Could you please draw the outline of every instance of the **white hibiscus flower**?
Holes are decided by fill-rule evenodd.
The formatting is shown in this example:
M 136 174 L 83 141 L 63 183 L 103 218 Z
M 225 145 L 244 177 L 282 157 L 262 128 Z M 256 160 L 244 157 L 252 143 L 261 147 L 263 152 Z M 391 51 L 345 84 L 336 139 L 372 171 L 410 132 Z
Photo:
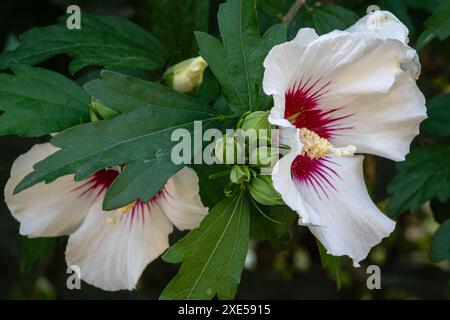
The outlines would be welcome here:
M 416 52 L 407 45 L 408 29 L 390 12 L 378 11 L 368 18 L 377 20 L 374 27 L 373 20 L 367 24 L 368 16 L 363 18 L 346 31 L 334 31 L 319 37 L 312 28 L 301 29 L 294 40 L 274 47 L 265 59 L 264 91 L 275 99 L 269 118 L 270 122 L 279 126 L 281 143 L 290 145 L 290 152 L 275 164 L 272 175 L 274 186 L 288 206 L 298 212 L 301 224 L 306 225 L 333 256 L 347 255 L 353 259 L 355 265 L 366 257 L 370 249 L 393 231 L 395 223 L 380 212 L 369 196 L 365 186 L 362 168 L 363 156 L 354 153 L 368 153 L 399 161 L 403 160 L 409 149 L 411 141 L 419 132 L 419 123 L 426 118 L 425 99 L 415 83 L 420 67 Z
M 12 214 L 20 223 L 20 234 L 32 237 L 47 237 L 70 235 L 66 252 L 67 265 L 76 265 L 80 267 L 82 280 L 105 290 L 133 289 L 146 266 L 164 252 L 169 247 L 169 236 L 174 226 L 181 230 L 195 228 L 207 213 L 207 209 L 202 205 L 199 195 L 198 177 L 192 169 L 184 168 L 170 178 L 162 190 L 147 203 L 137 201 L 123 208 L 112 211 L 102 211 L 102 204 L 105 192 L 119 173 L 119 169 L 104 169 L 97 172 L 89 179 L 75 183 L 73 175 L 61 177 L 49 184 L 40 183 L 16 195 L 12 194 L 15 187 L 25 176 L 31 172 L 34 164 L 58 150 L 50 144 L 34 145 L 34 147 L 15 161 L 11 171 L 11 176 L 5 188 L 5 200 Z

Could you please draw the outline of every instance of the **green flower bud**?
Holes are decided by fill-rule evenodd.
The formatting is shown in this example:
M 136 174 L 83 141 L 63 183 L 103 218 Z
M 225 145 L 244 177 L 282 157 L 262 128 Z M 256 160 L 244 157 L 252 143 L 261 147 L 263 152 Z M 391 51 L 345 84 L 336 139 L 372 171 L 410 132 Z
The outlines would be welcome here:
M 101 102 L 96 99 L 92 98 L 90 106 L 90 113 L 91 121 L 93 122 L 101 120 L 105 120 L 110 119 L 118 115 L 118 114 L 119 113 L 112 109 L 107 107 L 101 103 Z
M 251 175 L 252 175 L 248 167 L 244 165 L 245 166 L 234 165 L 230 173 L 230 179 L 233 183 L 238 184 L 242 183 L 243 182 L 249 182 L 251 179 Z
M 279 153 L 277 149 L 276 148 L 268 147 L 259 147 L 252 152 L 249 158 L 249 163 L 253 165 L 261 167 L 273 165 L 275 162 L 279 160 Z
M 274 128 L 275 127 L 271 125 L 268 120 L 268 112 L 264 111 L 256 111 L 249 114 L 243 119 L 242 124 L 241 126 L 242 130 L 246 131 L 249 129 L 254 129 L 257 131 L 261 129 L 267 130 L 268 132 L 267 134 L 269 137 L 270 133 L 270 129 Z
M 222 164 L 236 164 L 239 160 L 243 160 L 243 155 L 244 157 L 242 146 L 236 141 L 235 137 L 231 137 L 224 135 L 223 137 L 216 141 L 214 152 L 217 163 Z
M 280 194 L 274 189 L 272 180 L 270 175 L 266 175 L 262 176 L 257 176 L 252 182 L 249 186 L 249 190 L 254 200 L 261 204 L 269 206 L 284 205 L 283 201 Z
M 206 69 L 207 65 L 206 61 L 201 57 L 199 57 L 188 59 L 181 62 L 167 69 L 164 74 L 163 78 L 169 86 L 176 91 L 183 93 L 191 93 L 198 87 L 202 84 L 204 71 Z

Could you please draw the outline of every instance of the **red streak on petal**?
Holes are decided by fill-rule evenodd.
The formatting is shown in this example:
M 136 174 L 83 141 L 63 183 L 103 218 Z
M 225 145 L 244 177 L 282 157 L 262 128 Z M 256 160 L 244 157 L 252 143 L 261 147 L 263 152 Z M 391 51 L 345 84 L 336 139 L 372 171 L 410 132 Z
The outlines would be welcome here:
M 101 196 L 111 185 L 119 174 L 119 171 L 112 169 L 103 169 L 98 171 L 82 184 L 78 187 L 72 190 L 72 192 L 79 191 L 80 193 L 79 197 L 88 196 L 95 193 L 94 200 Z M 145 214 L 147 213 L 151 214 L 152 204 L 162 197 L 171 196 L 164 188 L 159 191 L 148 201 L 144 202 L 139 199 L 132 206 L 129 213 L 121 216 L 120 220 L 129 222 L 130 228 L 138 216 L 144 224 L 145 220 Z
M 332 183 L 333 176 L 339 177 L 336 171 L 331 168 L 326 164 L 335 164 L 327 158 L 312 159 L 308 156 L 298 155 L 291 165 L 291 173 L 295 182 L 299 184 L 304 184 L 309 187 L 312 188 L 319 198 L 320 199 L 322 194 L 328 197 L 327 192 L 330 191 L 330 188 L 336 191 L 336 189 Z
M 98 171 L 90 178 L 80 186 L 74 189 L 73 191 L 82 191 L 79 197 L 88 196 L 95 192 L 96 192 L 95 199 L 102 195 L 110 186 L 118 175 L 120 173 L 116 170 L 112 169 L 103 169 Z
M 149 201 L 144 202 L 138 198 L 130 210 L 132 211 L 130 213 L 120 216 L 122 221 L 125 217 L 128 221 L 131 229 L 131 225 L 135 222 L 137 218 L 140 218 L 143 224 L 145 221 L 145 215 L 146 213 L 151 214 L 152 209 L 152 205 L 159 199 L 162 197 L 165 198 L 167 191 L 163 188 L 154 195 Z
M 352 114 L 341 116 L 334 116 L 335 113 L 343 108 L 335 108 L 328 110 L 321 110 L 320 105 L 320 101 L 323 95 L 328 92 L 331 83 L 328 82 L 321 86 L 317 86 L 321 78 L 312 83 L 310 78 L 305 82 L 301 81 L 285 92 L 285 111 L 284 118 L 288 119 L 294 117 L 290 122 L 298 128 L 306 128 L 314 132 L 324 139 L 329 139 L 340 130 L 351 129 L 351 127 L 341 127 L 339 121 L 351 116 Z

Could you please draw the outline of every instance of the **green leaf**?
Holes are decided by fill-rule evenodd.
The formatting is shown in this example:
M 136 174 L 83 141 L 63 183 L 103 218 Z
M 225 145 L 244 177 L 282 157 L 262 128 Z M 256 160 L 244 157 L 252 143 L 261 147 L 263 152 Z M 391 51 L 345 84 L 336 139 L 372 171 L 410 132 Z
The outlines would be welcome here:
M 0 110 L 5 111 L 0 117 L 0 135 L 16 135 L 28 137 L 41 136 L 60 131 L 80 123 L 89 121 L 89 109 L 90 97 L 83 89 L 74 82 L 57 73 L 39 68 L 35 68 L 24 65 L 12 65 L 15 75 L 0 74 Z
M 6 37 L 3 48 L 1 51 L 8 51 L 16 49 L 19 45 L 20 43 L 18 37 L 13 33 L 8 33 L 6 36 Z
M 196 172 L 199 178 L 200 195 L 202 200 L 203 204 L 208 207 L 212 207 L 221 200 L 223 199 L 224 195 L 224 190 L 226 185 L 229 180 L 228 176 L 224 176 L 213 180 L 208 177 L 219 172 L 224 172 L 222 171 L 226 168 L 222 165 L 208 165 L 205 164 L 201 165 L 194 165 L 193 168 Z
M 247 111 L 261 109 L 257 104 L 258 97 L 262 95 L 263 61 L 270 49 L 275 45 L 285 41 L 285 28 L 281 25 L 274 25 L 261 37 L 259 30 L 254 1 L 244 0 L 230 0 L 220 6 L 218 19 L 222 42 L 204 32 L 195 32 L 201 56 L 207 61 L 209 66 L 222 86 L 224 95 L 231 108 L 237 115 L 241 115 Z M 263 105 L 268 98 L 260 99 Z
M 438 136 L 450 136 L 450 94 L 444 94 L 431 98 L 427 103 L 427 112 L 428 118 L 422 123 L 422 127 L 427 134 Z
M 21 250 L 20 259 L 20 269 L 22 273 L 28 270 L 32 265 L 36 263 L 44 257 L 50 250 L 53 246 L 55 242 L 55 238 L 44 238 L 30 239 L 26 237 L 21 237 L 20 250 Z
M 343 30 L 349 27 L 356 22 L 359 18 L 357 14 L 338 5 L 323 5 L 316 7 L 302 7 L 290 24 L 288 30 L 288 38 L 290 39 L 294 38 L 300 28 L 307 27 L 314 28 L 319 35 L 327 33 L 337 29 L 339 30 Z
M 268 240 L 280 238 L 285 238 L 293 223 L 297 219 L 298 215 L 287 207 L 283 206 L 267 207 L 257 204 L 259 208 L 263 211 L 264 215 L 256 208 L 254 204 L 251 208 L 251 235 L 254 240 Z
M 196 97 L 206 103 L 211 104 L 215 102 L 219 97 L 221 93 L 220 89 L 220 85 L 219 83 L 208 67 L 204 72 L 202 85 L 197 89 Z
M 76 181 L 86 179 L 101 168 L 133 163 L 131 168 L 139 166 L 143 170 L 148 170 L 142 177 L 147 177 L 156 169 L 152 160 L 162 159 L 171 153 L 171 149 L 177 142 L 170 141 L 173 129 L 184 128 L 191 132 L 195 129 L 193 122 L 203 120 L 203 127 L 213 124 L 217 117 L 209 113 L 191 110 L 187 107 L 183 109 L 169 108 L 160 105 L 156 106 L 143 104 L 141 108 L 126 113 L 109 120 L 86 124 L 73 127 L 54 137 L 51 143 L 61 149 L 34 166 L 34 171 L 27 176 L 16 188 L 15 192 L 19 192 L 41 181 L 50 182 L 61 176 L 74 173 Z M 114 209 L 125 203 L 127 198 L 128 203 L 139 198 L 144 201 L 151 199 L 155 194 L 150 191 L 156 189 L 150 185 L 154 182 L 159 185 L 162 179 L 150 180 L 145 191 L 142 178 L 138 179 L 132 169 L 128 169 L 123 172 L 129 178 L 125 180 L 119 176 L 120 184 L 114 189 L 115 195 L 118 189 L 124 191 L 123 197 L 108 204 L 107 209 Z M 134 103 L 133 97 L 130 97 L 130 105 L 124 100 L 124 109 L 129 110 Z M 168 165 L 165 172 L 168 178 L 175 169 Z M 130 190 L 119 186 L 128 182 Z M 129 92 L 133 92 L 131 86 Z
M 450 1 L 442 1 L 440 5 L 434 14 L 430 18 L 425 21 L 425 25 L 426 29 L 422 33 L 417 41 L 416 47 L 418 51 L 422 50 L 423 48 L 435 38 L 438 37 L 442 41 L 446 39 L 450 34 Z
M 442 223 L 448 219 L 450 219 L 450 201 L 448 201 L 444 203 L 440 201 L 437 199 L 432 199 L 430 202 L 430 207 L 431 207 L 434 219 L 439 223 Z
M 442 0 L 406 0 L 407 6 L 418 10 L 425 10 L 431 12 L 431 13 L 435 11 L 439 4 Z
M 431 262 L 439 262 L 445 260 L 450 260 L 450 220 L 448 220 L 441 225 L 437 230 L 433 236 L 431 247 L 429 255 Z
M 102 71 L 101 78 L 88 82 L 84 87 L 88 93 L 89 93 L 108 107 L 120 113 L 126 113 L 143 107 L 169 109 L 189 112 L 195 111 L 213 114 L 214 110 L 204 102 L 189 96 L 177 92 L 163 85 L 122 74 L 111 71 Z
M 340 290 L 342 286 L 342 264 L 341 257 L 335 256 L 334 256 L 327 254 L 326 250 L 323 246 L 318 240 L 317 242 L 316 240 L 319 251 L 321 261 L 322 265 L 323 268 L 327 269 L 330 276 L 334 281 L 335 279 L 337 289 Z
M 217 294 L 220 299 L 231 299 L 235 296 L 248 249 L 249 233 L 249 204 L 245 191 L 241 190 L 239 193 L 218 203 L 204 219 L 198 228 L 193 230 L 164 254 L 163 259 L 171 263 L 183 263 L 178 273 L 163 291 L 160 299 L 211 299 Z
M 424 146 L 416 149 L 407 156 L 405 161 L 397 165 L 398 172 L 389 185 L 388 190 L 392 195 L 387 208 L 389 213 L 395 217 L 408 210 L 414 211 L 427 201 L 437 197 L 441 202 L 445 202 L 450 196 L 450 145 L 446 144 L 434 144 Z
M 121 113 L 128 113 L 143 107 L 155 109 L 164 109 L 188 112 L 195 111 L 212 114 L 213 110 L 205 103 L 186 95 L 181 94 L 159 84 L 145 81 L 140 79 L 110 71 L 103 71 L 100 79 L 94 80 L 86 84 L 85 88 L 89 93 L 108 107 Z M 168 148 L 159 158 L 149 159 L 140 159 L 128 164 L 106 193 L 104 204 L 105 209 L 113 209 L 124 205 L 138 198 L 144 201 L 149 200 L 154 194 L 160 190 L 170 176 L 179 170 L 184 166 L 173 164 L 170 158 L 170 152 Z
M 114 181 L 106 193 L 103 205 L 105 209 L 110 210 L 122 207 L 137 199 L 144 201 L 148 201 L 163 188 L 169 178 L 182 168 L 184 165 L 177 165 L 172 162 L 170 158 L 170 151 L 157 159 L 143 160 L 137 160 L 132 162 L 125 166 L 120 175 Z
M 281 21 L 284 15 L 290 7 L 287 4 L 287 0 L 259 0 L 258 3 L 260 6 L 262 11 L 268 15 L 278 20 L 279 21 Z
M 151 31 L 160 39 L 164 39 L 164 44 L 167 50 L 171 55 L 169 63 L 170 65 L 192 57 L 198 55 L 198 49 L 195 40 L 194 31 L 208 31 L 210 0 L 148 0 L 148 10 L 144 11 L 147 16 L 149 15 L 152 25 Z
M 87 66 L 102 66 L 110 68 L 129 68 L 145 70 L 156 70 L 163 65 L 165 58 L 165 49 L 157 39 L 142 28 L 124 19 L 116 17 L 94 15 L 82 12 L 81 21 L 81 29 L 68 30 L 65 23 L 66 16 L 61 17 L 59 24 L 29 30 L 21 36 L 21 43 L 15 50 L 6 52 L 0 56 L 0 69 L 6 69 L 13 63 L 35 64 L 44 61 L 53 56 L 65 53 L 74 57 L 69 67 L 71 74 Z

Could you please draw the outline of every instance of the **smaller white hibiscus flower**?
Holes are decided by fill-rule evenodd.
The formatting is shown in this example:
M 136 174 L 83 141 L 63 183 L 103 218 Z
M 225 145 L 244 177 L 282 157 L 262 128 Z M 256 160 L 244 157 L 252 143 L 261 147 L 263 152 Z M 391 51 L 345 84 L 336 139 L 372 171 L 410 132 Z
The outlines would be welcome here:
M 294 40 L 274 47 L 264 61 L 265 71 L 263 85 L 265 93 L 273 96 L 274 104 L 269 117 L 270 122 L 280 127 L 280 143 L 290 146 L 290 152 L 275 164 L 272 175 L 274 187 L 281 195 L 285 203 L 299 214 L 301 224 L 307 225 L 331 255 L 346 255 L 353 259 L 355 265 L 366 257 L 370 249 L 393 231 L 395 223 L 380 212 L 369 196 L 365 186 L 362 168 L 363 156 L 354 153 L 369 153 L 398 161 L 403 159 L 408 152 L 411 141 L 419 132 L 419 123 L 426 118 L 425 100 L 415 81 L 420 71 L 420 65 L 416 52 L 407 45 L 409 31 L 393 14 L 382 10 L 364 18 L 345 31 L 334 31 L 319 37 L 312 28 L 301 29 Z
M 82 280 L 105 290 L 133 289 L 146 266 L 153 260 L 160 256 L 169 246 L 169 236 L 174 226 L 181 230 L 196 228 L 207 213 L 199 197 L 198 177 L 192 169 L 185 167 L 169 179 L 161 191 L 145 204 L 139 200 L 125 207 L 112 211 L 103 211 L 102 206 L 104 194 L 119 173 L 119 169 L 104 169 L 97 172 L 89 179 L 79 182 L 74 181 L 73 175 L 64 176 L 49 184 L 41 183 L 13 196 L 14 187 L 31 171 L 34 164 L 58 150 L 49 143 L 33 146 L 35 147 L 14 161 L 10 177 L 5 188 L 5 200 L 12 214 L 20 223 L 20 234 L 32 237 L 49 237 L 69 235 L 66 253 L 67 264 L 80 266 Z

